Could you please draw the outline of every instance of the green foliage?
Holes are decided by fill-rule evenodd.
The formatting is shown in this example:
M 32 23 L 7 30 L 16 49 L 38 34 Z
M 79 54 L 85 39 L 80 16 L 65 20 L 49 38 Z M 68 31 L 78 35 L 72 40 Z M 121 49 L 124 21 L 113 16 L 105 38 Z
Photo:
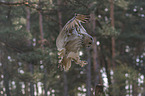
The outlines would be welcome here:
M 123 0 L 116 0 L 115 3 L 116 5 L 124 9 L 125 10 L 127 10 L 129 5 L 130 3 L 131 5 L 131 1 Z
M 114 28 L 109 25 L 105 24 L 103 24 L 102 29 L 99 29 L 99 33 L 104 36 L 106 37 L 109 36 L 115 36 L 115 37 L 119 35 L 119 31 L 118 30 Z
M 136 78 L 138 74 L 138 72 L 134 69 L 125 64 L 120 64 L 122 65 L 117 66 L 114 72 L 114 77 L 119 81 L 123 81 L 128 80 L 131 82 L 129 83 L 134 83 L 135 80 L 136 82 Z
M 117 95 L 121 94 L 119 95 L 127 95 L 128 93 L 126 92 L 130 89 L 126 89 L 126 86 L 129 86 L 136 83 L 137 82 L 138 72 L 134 69 L 130 67 L 125 64 L 122 64 L 116 67 L 113 75 L 114 80 L 113 84 L 114 82 L 113 87 L 113 89 L 115 94 Z

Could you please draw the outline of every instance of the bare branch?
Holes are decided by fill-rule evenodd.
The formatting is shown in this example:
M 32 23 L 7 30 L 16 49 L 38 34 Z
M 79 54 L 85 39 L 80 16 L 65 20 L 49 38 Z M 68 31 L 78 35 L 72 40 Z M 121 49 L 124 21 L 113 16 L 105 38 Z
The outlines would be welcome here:
M 0 2 L 0 5 L 4 5 L 13 6 L 19 6 L 24 5 L 29 3 L 27 2 Z

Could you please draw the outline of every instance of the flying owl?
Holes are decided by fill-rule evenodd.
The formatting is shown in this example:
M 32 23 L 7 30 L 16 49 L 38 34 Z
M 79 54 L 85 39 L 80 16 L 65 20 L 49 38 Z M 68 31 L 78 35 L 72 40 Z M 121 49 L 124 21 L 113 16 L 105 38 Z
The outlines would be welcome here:
M 59 34 L 56 40 L 56 45 L 59 52 L 58 53 L 60 59 L 59 62 L 60 63 L 62 68 L 64 68 L 65 71 L 69 70 L 69 69 L 71 66 L 71 61 L 73 61 L 77 64 L 78 64 L 83 67 L 83 66 L 87 64 L 87 62 L 85 61 L 81 61 L 79 56 L 79 52 L 80 48 L 84 46 L 89 47 L 92 45 L 93 41 L 92 35 L 91 37 L 88 33 L 87 33 L 85 29 L 81 24 L 82 23 L 84 23 L 89 19 L 87 15 L 84 15 L 79 14 L 75 15 L 72 19 L 68 21 Z

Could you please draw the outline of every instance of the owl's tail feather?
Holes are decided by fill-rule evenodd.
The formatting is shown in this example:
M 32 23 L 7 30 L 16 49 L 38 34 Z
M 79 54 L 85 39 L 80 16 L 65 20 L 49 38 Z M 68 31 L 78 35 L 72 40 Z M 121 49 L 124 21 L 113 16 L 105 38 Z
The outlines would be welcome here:
M 64 57 L 61 61 L 61 66 L 63 67 L 65 71 L 68 71 L 71 66 L 71 58 Z

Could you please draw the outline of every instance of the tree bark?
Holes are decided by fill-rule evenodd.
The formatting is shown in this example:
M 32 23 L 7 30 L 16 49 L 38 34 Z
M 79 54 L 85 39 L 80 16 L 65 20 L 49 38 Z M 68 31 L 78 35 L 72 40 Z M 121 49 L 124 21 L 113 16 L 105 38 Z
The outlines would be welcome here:
M 26 21 L 26 28 L 27 32 L 30 32 L 30 10 L 27 6 L 26 9 L 26 14 L 27 12 Z
M 88 61 L 87 68 L 87 75 L 86 73 L 87 77 L 86 86 L 87 92 L 87 96 L 91 96 L 91 59 L 90 48 L 87 48 L 87 63 Z
M 9 81 L 10 77 L 9 79 L 9 73 L 7 69 L 8 65 L 8 63 L 6 59 L 7 59 L 7 56 L 5 48 L 4 49 L 2 45 L 2 49 L 4 50 L 1 50 L 1 59 L 3 74 L 4 78 L 3 78 L 5 90 L 5 92 L 7 96 L 11 96 L 10 87 L 9 89 L 10 84 L 9 86 Z M 9 17 L 7 18 L 9 22 L 6 22 L 9 24 L 6 26 L 11 26 L 12 22 L 11 21 L 11 7 L 9 7 L 7 15 Z M 2 51 L 3 51 L 3 52 L 2 53 Z
M 110 71 L 111 65 L 110 64 L 110 60 L 108 58 L 107 61 L 105 56 L 102 57 L 104 57 L 105 67 L 106 72 L 108 81 L 109 89 L 108 91 L 110 92 L 108 92 L 109 96 L 112 96 L 112 91 L 113 93 L 112 87 L 111 76 Z M 107 64 L 107 62 L 108 62 L 108 63 Z
M 95 96 L 105 96 L 103 89 L 103 85 L 99 84 L 97 86 L 96 84 L 95 91 Z
M 114 20 L 114 0 L 110 0 L 110 16 L 111 22 L 111 26 L 114 30 L 115 27 Z M 111 37 L 112 49 L 112 61 L 113 71 L 115 71 L 115 59 L 114 61 L 115 57 L 115 37 L 113 36 Z M 117 79 L 113 78 L 113 85 L 115 85 L 116 80 Z M 110 94 L 115 96 L 115 93 L 112 93 Z M 112 90 L 111 88 L 110 91 Z M 113 90 L 115 90 L 114 88 Z
M 41 47 L 43 51 L 44 49 L 44 38 L 43 25 L 43 18 L 40 10 L 39 12 L 39 23 L 40 33 L 41 43 Z
M 67 80 L 67 76 L 65 70 L 63 73 L 64 85 L 64 96 L 68 96 L 68 89 Z
M 100 76 L 101 78 L 100 73 L 100 66 L 98 62 L 98 60 L 97 56 L 98 58 L 97 54 L 98 56 L 97 47 L 96 41 L 97 43 L 97 37 L 95 35 L 93 36 L 94 42 L 92 47 L 93 51 L 93 54 L 92 52 L 93 58 L 93 64 L 94 68 L 93 66 L 94 70 L 94 90 L 96 93 L 95 88 L 96 90 L 96 85 L 100 84 L 101 82 Z M 96 27 L 96 23 L 94 11 L 92 14 L 91 12 L 91 16 L 90 14 L 91 18 L 92 28 L 92 32 L 95 33 Z
M 26 24 L 26 28 L 27 32 L 30 32 L 30 13 L 31 15 L 30 10 L 27 6 L 26 8 L 26 13 L 27 11 L 26 15 L 27 13 L 26 19 L 27 17 L 26 21 L 27 19 Z M 33 81 L 30 81 L 30 96 L 34 96 L 34 86 Z M 30 62 L 28 68 L 29 66 L 29 71 L 33 76 L 34 70 L 34 65 L 31 63 Z M 31 43 L 30 39 L 28 42 L 30 46 L 32 46 Z
M 47 89 L 47 71 L 46 68 L 44 68 L 44 84 L 43 85 L 44 85 L 44 93 L 45 93 L 45 96 L 47 96 L 47 91 L 48 89 Z M 45 66 L 46 67 L 46 66 Z
M 28 82 L 25 82 L 25 95 L 28 96 L 29 96 L 28 86 Z
M 98 64 L 97 57 L 98 53 L 97 52 L 97 45 L 96 44 L 97 40 L 96 36 L 93 36 L 94 42 L 92 47 L 93 49 L 93 63 L 95 76 L 94 80 L 95 84 L 95 86 L 100 83 L 100 75 L 99 77 L 100 71 L 99 73 L 100 65 Z M 93 13 L 91 13 L 92 29 L 92 32 L 95 33 L 96 25 L 95 18 L 95 14 Z
M 38 83 L 34 84 L 36 85 L 36 91 L 37 95 L 35 96 L 38 96 L 39 92 L 38 89 L 39 91 L 38 87 Z
M 109 96 L 113 96 L 111 95 L 112 89 L 112 84 L 111 80 L 110 67 L 110 63 L 109 58 L 107 61 L 107 59 L 103 52 L 104 52 L 103 47 L 103 45 L 99 46 L 101 47 L 101 53 L 103 60 L 105 68 L 108 81 L 109 88 L 108 92 L 109 90 L 108 94 Z M 108 63 L 107 64 L 107 62 L 108 62 Z
M 94 70 L 95 76 L 94 80 L 95 82 L 95 86 L 100 83 L 100 75 L 99 77 L 100 73 L 100 65 L 98 64 L 97 57 L 97 45 L 96 44 L 97 40 L 95 36 L 92 38 L 94 39 L 93 50 L 93 60 Z
M 30 96 L 34 96 L 34 85 L 33 81 L 30 81 Z M 34 65 L 30 63 L 29 66 L 30 73 L 33 75 L 34 73 Z
M 44 55 L 44 37 L 43 24 L 43 18 L 41 10 L 37 13 L 39 13 L 39 23 L 40 35 L 41 43 L 41 47 Z M 47 71 L 45 63 L 44 66 L 44 79 L 43 83 L 44 89 L 44 96 L 47 96 L 47 90 L 48 92 L 47 85 Z M 42 9 L 42 5 L 41 4 L 42 0 L 39 0 L 39 8 Z
M 110 0 L 110 15 L 111 21 L 111 25 L 113 28 L 114 29 L 115 28 L 114 19 L 114 0 Z M 115 64 L 114 60 L 115 56 L 115 37 L 113 35 L 111 39 L 112 43 L 112 60 L 113 70 L 115 68 Z

